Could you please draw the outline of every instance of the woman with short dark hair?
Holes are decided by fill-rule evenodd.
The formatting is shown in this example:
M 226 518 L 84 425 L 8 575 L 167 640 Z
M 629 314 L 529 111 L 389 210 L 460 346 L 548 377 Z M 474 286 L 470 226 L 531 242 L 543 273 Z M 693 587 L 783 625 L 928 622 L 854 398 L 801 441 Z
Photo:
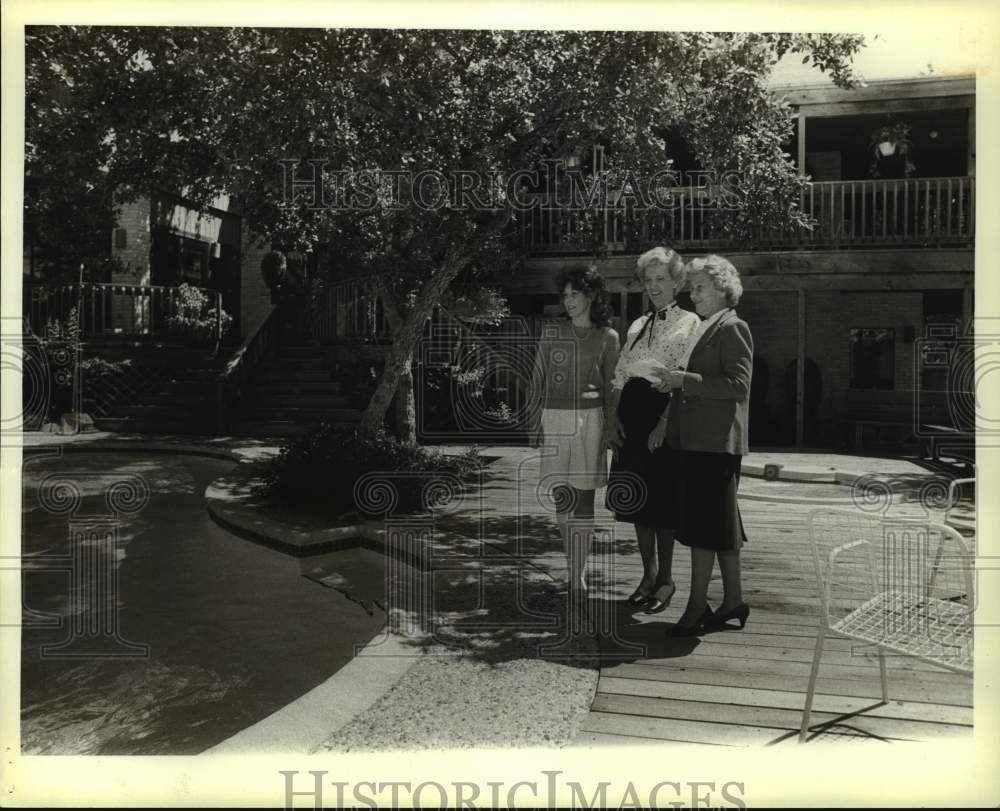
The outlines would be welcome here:
M 566 315 L 555 328 L 544 326 L 535 361 L 533 387 L 539 407 L 532 430 L 531 447 L 542 447 L 540 488 L 552 492 L 556 508 L 556 516 L 567 561 L 569 589 L 581 595 L 586 589 L 585 571 L 593 536 L 595 491 L 607 482 L 607 458 L 605 442 L 605 410 L 610 402 L 612 380 L 619 350 L 618 334 L 610 327 L 611 309 L 604 279 L 594 266 L 573 266 L 557 273 L 556 283 Z

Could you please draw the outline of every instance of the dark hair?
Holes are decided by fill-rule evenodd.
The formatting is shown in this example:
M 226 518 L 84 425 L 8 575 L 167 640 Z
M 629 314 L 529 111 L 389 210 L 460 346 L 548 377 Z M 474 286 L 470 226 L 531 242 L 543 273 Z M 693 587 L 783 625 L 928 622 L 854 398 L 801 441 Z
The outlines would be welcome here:
M 560 295 L 568 283 L 573 290 L 581 292 L 587 295 L 590 300 L 590 319 L 596 327 L 605 327 L 609 325 L 612 311 L 605 281 L 603 277 L 594 265 L 576 265 L 560 269 L 554 281 Z

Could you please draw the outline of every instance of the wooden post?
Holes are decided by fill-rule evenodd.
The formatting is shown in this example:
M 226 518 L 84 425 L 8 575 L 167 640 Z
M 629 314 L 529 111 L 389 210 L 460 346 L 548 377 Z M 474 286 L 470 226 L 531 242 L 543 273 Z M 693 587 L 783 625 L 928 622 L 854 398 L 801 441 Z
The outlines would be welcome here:
M 968 110 L 967 155 L 967 165 L 966 174 L 969 176 L 975 176 L 976 136 L 976 122 L 975 107 L 971 106 Z
M 798 115 L 797 148 L 798 172 L 800 176 L 805 176 L 806 150 L 806 115 L 800 111 Z
M 797 346 L 796 381 L 796 447 L 801 448 L 804 444 L 804 381 L 806 334 L 806 305 L 805 290 L 800 288 L 797 292 L 798 314 Z
M 964 335 L 974 335 L 974 319 L 975 315 L 974 304 L 974 287 L 970 285 L 963 288 L 963 321 Z

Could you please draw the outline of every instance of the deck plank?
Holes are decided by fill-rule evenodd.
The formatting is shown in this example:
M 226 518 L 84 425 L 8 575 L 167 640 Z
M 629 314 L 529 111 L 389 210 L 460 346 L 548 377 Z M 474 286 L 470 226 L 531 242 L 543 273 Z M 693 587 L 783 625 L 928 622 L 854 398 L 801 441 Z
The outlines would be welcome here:
M 741 703 L 721 705 L 713 702 L 611 694 L 598 692 L 592 705 L 591 712 L 609 712 L 647 717 L 716 723 L 723 719 L 726 725 L 771 728 L 781 733 L 798 732 L 801 719 L 801 708 L 784 708 Z M 840 714 L 817 711 L 812 714 L 810 725 L 817 726 L 835 723 L 837 728 L 888 740 L 924 740 L 953 739 L 969 732 L 968 726 L 936 722 L 930 723 L 911 719 L 889 718 L 868 714 Z
M 787 745 L 795 742 L 820 618 L 813 558 L 805 523 L 812 505 L 741 498 L 740 507 L 750 540 L 742 553 L 745 598 L 752 610 L 746 629 L 706 634 L 696 640 L 667 640 L 662 632 L 682 614 L 690 572 L 690 550 L 675 544 L 672 575 L 679 586 L 672 605 L 660 616 L 629 615 L 622 603 L 643 576 L 633 526 L 616 523 L 603 505 L 603 492 L 599 490 L 595 520 L 599 531 L 590 563 L 590 617 L 599 628 L 611 622 L 618 640 L 646 648 L 623 655 L 614 638 L 601 637 L 603 661 L 595 699 L 576 740 L 579 745 L 699 745 L 706 746 Z M 882 705 L 877 656 L 872 648 L 832 635 L 827 640 L 818 679 L 812 725 L 835 724 L 817 736 L 818 740 L 883 746 L 886 740 L 935 740 L 972 736 L 972 679 L 902 657 L 888 657 L 890 702 Z M 537 483 L 537 461 L 527 451 L 495 465 L 482 491 L 484 522 L 531 521 L 530 564 L 560 580 L 566 570 L 553 518 L 538 503 L 534 490 Z M 716 606 L 723 596 L 717 567 L 709 587 L 709 602 Z M 491 538 L 508 551 L 516 549 L 511 538 Z M 539 532 L 539 521 L 551 522 L 551 533 Z
M 606 676 L 601 681 L 602 693 L 713 702 L 717 704 L 732 704 L 801 710 L 804 702 L 803 692 L 786 689 L 754 689 L 721 685 L 667 682 Z M 894 700 L 885 705 L 861 698 L 833 695 L 818 694 L 813 701 L 815 711 L 839 715 L 864 711 L 871 716 L 964 726 L 973 726 L 972 708 L 945 704 L 916 703 Z

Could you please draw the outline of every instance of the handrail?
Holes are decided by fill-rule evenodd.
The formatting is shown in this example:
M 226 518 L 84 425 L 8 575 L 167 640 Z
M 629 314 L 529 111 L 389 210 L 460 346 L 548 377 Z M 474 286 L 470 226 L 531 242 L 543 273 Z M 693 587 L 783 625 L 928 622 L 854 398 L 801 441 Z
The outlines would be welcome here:
M 138 291 L 170 291 L 175 292 L 179 290 L 179 285 L 149 285 L 115 282 L 83 282 L 83 288 L 120 290 Z M 53 285 L 42 280 L 28 279 L 23 281 L 23 286 L 35 288 L 46 288 L 50 290 L 63 290 L 76 289 L 79 284 L 75 282 Z M 211 288 L 198 287 L 193 285 L 187 285 L 191 288 L 198 290 L 210 298 L 217 291 Z
M 239 392 L 253 370 L 270 348 L 274 335 L 274 325 L 273 318 L 278 309 L 277 305 L 272 304 L 264 318 L 244 340 L 227 363 L 225 369 L 220 372 L 216 380 L 216 424 L 219 431 L 224 430 L 226 409 L 233 396 Z
M 380 296 L 376 294 L 370 277 L 356 276 L 330 283 L 324 290 L 319 322 L 316 326 L 317 337 L 321 339 L 346 338 L 361 338 L 373 340 L 385 337 L 389 332 Z
M 753 244 L 762 247 L 823 247 L 832 248 L 877 245 L 912 245 L 921 247 L 972 243 L 975 233 L 975 176 L 953 176 L 936 178 L 867 179 L 807 182 L 797 201 L 802 212 L 814 221 L 812 228 L 777 227 L 760 229 L 753 236 Z M 541 191 L 526 195 L 527 200 L 537 200 L 539 204 L 519 215 L 519 227 L 513 234 L 530 252 L 575 251 L 591 248 L 595 238 L 615 250 L 664 241 L 679 247 L 741 247 L 728 233 L 725 225 L 732 212 L 711 194 L 725 193 L 725 189 L 695 186 L 671 186 L 672 205 L 648 208 L 618 205 L 620 196 L 613 188 L 606 203 L 588 212 L 596 221 L 580 216 L 586 213 L 568 206 L 567 195 Z
M 80 334 L 84 336 L 119 333 L 152 337 L 164 330 L 170 316 L 176 312 L 180 288 L 173 286 L 104 282 L 69 283 L 54 285 L 35 280 L 24 280 L 23 312 L 35 332 L 42 333 L 50 320 L 62 321 L 72 309 L 77 308 Z M 222 296 L 219 290 L 190 286 L 203 294 L 215 307 L 215 330 L 216 352 L 222 337 Z

